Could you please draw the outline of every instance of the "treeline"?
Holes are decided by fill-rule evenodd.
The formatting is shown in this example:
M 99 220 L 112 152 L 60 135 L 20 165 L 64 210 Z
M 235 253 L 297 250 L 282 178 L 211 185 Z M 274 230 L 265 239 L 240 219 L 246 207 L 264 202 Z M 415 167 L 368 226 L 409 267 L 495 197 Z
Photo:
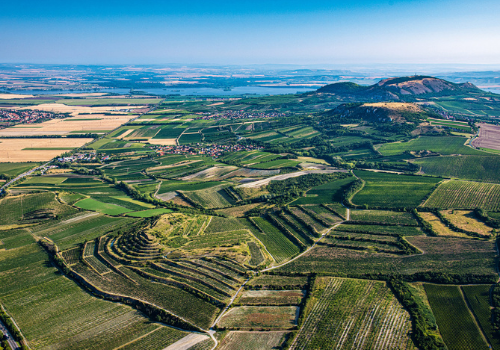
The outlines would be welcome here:
M 388 284 L 398 300 L 409 313 L 412 320 L 412 326 L 413 330 L 411 335 L 417 348 L 424 350 L 446 349 L 446 346 L 439 334 L 435 320 L 430 316 L 428 311 L 421 300 L 411 291 L 407 283 L 395 278 L 389 280 Z
M 388 170 L 413 173 L 419 171 L 420 167 L 410 162 L 382 162 L 362 161 L 358 161 L 355 166 L 356 168 L 363 169 L 371 169 Z
M 359 178 L 344 187 L 341 194 L 342 201 L 345 205 L 356 208 L 361 206 L 353 204 L 352 201 L 353 196 L 364 187 L 364 181 Z
M 426 282 L 438 284 L 492 284 L 497 282 L 499 276 L 494 273 L 486 275 L 468 274 L 452 274 L 440 272 L 433 272 L 429 271 L 425 272 L 419 272 L 411 274 L 406 274 L 398 275 L 394 274 L 372 273 L 345 273 L 341 271 L 337 271 L 333 276 L 349 278 L 356 278 L 372 280 L 388 281 L 395 278 L 405 282 Z M 276 275 L 296 277 L 310 276 L 316 273 L 306 273 L 277 271 L 272 271 L 267 271 L 266 274 L 271 275 Z M 326 272 L 317 273 L 318 275 L 332 276 L 332 273 Z
M 475 216 L 481 221 L 482 221 L 487 225 L 493 228 L 498 229 L 500 228 L 500 220 L 493 218 L 490 217 L 486 211 L 482 209 L 476 208 L 474 211 Z
M 414 215 L 422 229 L 423 232 L 430 236 L 437 236 L 439 235 L 434 229 L 431 224 L 424 220 L 420 215 L 416 209 L 413 209 L 412 212 L 413 216 Z
M 24 337 L 22 335 L 14 323 L 12 319 L 3 309 L 0 309 L 0 318 L 1 320 L 8 330 L 12 335 L 15 341 L 19 342 L 21 350 L 27 350 L 29 349 L 25 343 Z M 3 348 L 3 343 L 2 346 Z
M 262 196 L 263 200 L 276 205 L 282 205 L 303 195 L 308 189 L 339 179 L 345 178 L 350 175 L 343 173 L 337 173 L 335 174 L 308 174 L 297 177 L 291 178 L 281 181 L 271 181 L 267 188 L 270 193 L 271 194 Z
M 350 151 L 350 150 L 366 148 L 373 149 L 372 141 L 368 140 L 367 141 L 355 142 L 347 145 L 339 146 L 332 146 L 330 142 L 321 136 L 317 136 L 307 139 L 301 139 L 293 143 L 266 145 L 264 151 L 277 154 L 286 153 L 290 153 L 304 156 L 308 156 L 322 159 L 326 156 L 336 153 Z

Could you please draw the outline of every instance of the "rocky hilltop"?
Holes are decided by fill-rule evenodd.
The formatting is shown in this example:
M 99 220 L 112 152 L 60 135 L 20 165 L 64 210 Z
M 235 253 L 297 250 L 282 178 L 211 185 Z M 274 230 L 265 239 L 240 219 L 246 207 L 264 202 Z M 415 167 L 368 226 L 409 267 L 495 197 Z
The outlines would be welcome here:
M 412 76 L 408 77 L 401 77 L 384 79 L 373 85 L 365 86 L 347 82 L 336 83 L 327 85 L 315 91 L 320 94 L 329 94 L 336 95 L 340 97 L 354 97 L 363 99 L 380 100 L 396 100 L 407 99 L 407 97 L 413 97 L 434 95 L 441 96 L 454 95 L 473 92 L 477 93 L 482 91 L 471 83 L 457 84 L 438 78 L 427 76 Z

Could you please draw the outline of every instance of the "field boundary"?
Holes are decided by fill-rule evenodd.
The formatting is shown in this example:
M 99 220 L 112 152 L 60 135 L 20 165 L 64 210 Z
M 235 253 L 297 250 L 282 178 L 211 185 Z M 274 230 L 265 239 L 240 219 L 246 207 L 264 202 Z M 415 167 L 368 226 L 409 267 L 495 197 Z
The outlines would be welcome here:
M 465 295 L 461 285 L 460 284 L 459 289 L 460 293 L 470 313 L 475 324 L 484 340 L 488 345 L 491 350 L 492 346 L 482 327 L 475 314 L 466 296 Z

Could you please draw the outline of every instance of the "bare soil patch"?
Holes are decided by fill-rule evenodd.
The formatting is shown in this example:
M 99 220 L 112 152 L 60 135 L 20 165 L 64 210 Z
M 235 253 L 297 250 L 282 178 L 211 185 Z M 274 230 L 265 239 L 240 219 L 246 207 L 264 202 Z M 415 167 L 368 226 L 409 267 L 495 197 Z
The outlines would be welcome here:
M 487 148 L 491 149 L 500 150 L 500 126 L 482 123 L 478 126 L 480 126 L 479 133 L 478 137 L 472 141 L 472 146 L 477 147 Z

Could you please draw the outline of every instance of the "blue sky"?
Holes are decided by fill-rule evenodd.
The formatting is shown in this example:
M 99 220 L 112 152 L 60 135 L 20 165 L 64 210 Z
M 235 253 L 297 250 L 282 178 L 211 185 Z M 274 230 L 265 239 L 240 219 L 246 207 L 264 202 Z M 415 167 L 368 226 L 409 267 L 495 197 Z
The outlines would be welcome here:
M 423 0 L 337 1 L 297 0 L 183 1 L 98 1 L 19 0 L 0 2 L 0 62 L 110 64 L 212 63 L 217 64 L 289 63 L 298 64 L 443 63 L 500 64 L 500 1 L 481 0 L 473 1 Z

